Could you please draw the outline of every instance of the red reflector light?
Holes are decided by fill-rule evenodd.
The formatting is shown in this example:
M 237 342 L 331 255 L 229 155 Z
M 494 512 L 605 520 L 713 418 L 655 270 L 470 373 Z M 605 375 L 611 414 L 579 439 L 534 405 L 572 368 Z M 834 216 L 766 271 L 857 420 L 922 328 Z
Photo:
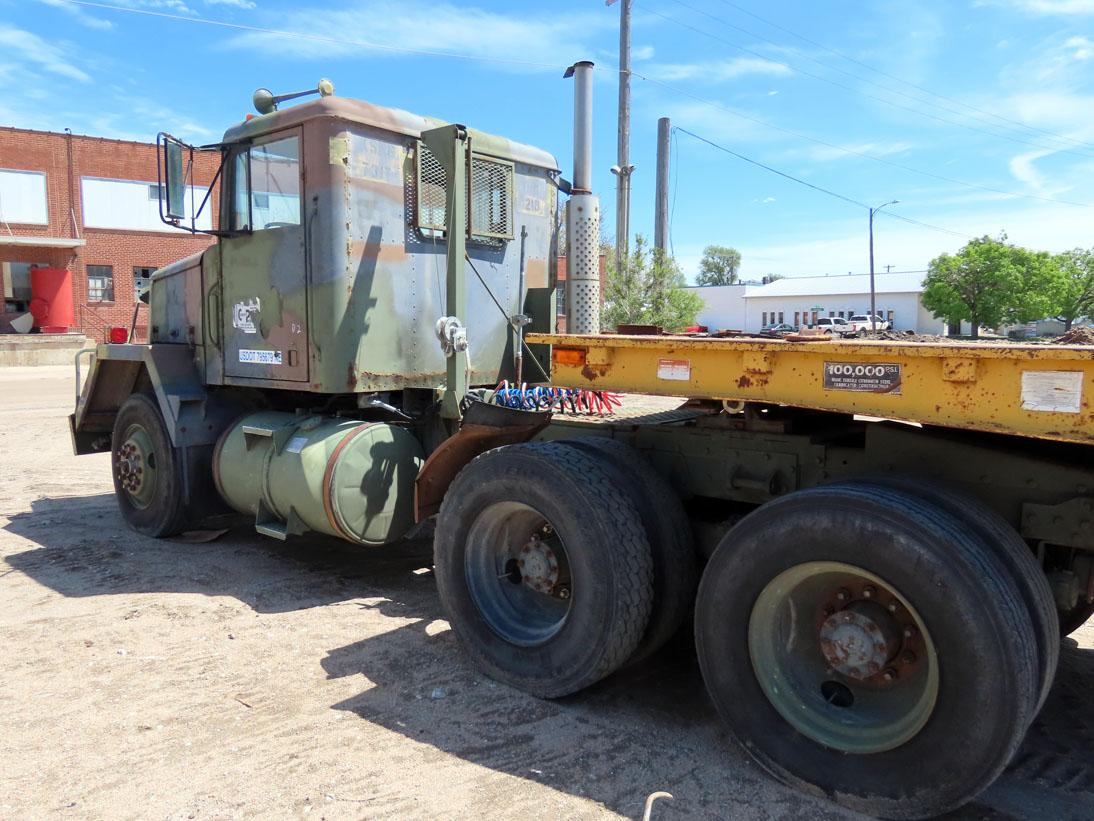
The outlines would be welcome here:
M 586 362 L 586 349 L 580 349 L 564 348 L 554 347 L 552 354 L 553 362 L 557 365 L 563 366 L 580 367 L 584 366 Z
M 108 337 L 110 343 L 115 344 L 125 344 L 128 340 L 128 329 L 124 327 L 110 327 Z

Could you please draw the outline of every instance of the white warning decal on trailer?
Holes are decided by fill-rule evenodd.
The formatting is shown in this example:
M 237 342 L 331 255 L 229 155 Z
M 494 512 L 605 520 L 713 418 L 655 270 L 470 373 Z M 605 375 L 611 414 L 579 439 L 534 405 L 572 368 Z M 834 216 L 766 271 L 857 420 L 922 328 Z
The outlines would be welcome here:
M 1023 371 L 1022 376 L 1021 398 L 1023 410 L 1047 412 L 1080 413 L 1081 409 L 1084 373 L 1079 371 Z
M 684 381 L 689 381 L 691 377 L 691 368 L 690 361 L 686 359 L 659 359 L 658 363 L 657 376 L 661 380 Z
M 277 365 L 281 365 L 283 360 L 282 353 L 280 350 L 259 350 L 241 349 L 239 352 L 239 362 L 243 363 Z

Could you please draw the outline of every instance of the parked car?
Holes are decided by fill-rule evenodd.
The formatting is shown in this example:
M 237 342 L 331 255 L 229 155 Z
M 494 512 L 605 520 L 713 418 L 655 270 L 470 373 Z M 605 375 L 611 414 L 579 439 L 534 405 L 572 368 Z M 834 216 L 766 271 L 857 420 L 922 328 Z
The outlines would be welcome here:
M 812 327 L 823 331 L 827 334 L 843 336 L 853 335 L 855 332 L 848 322 L 842 318 L 838 317 L 822 317 L 817 319 L 815 323 Z
M 864 335 L 872 330 L 892 330 L 892 324 L 876 314 L 874 317 L 874 323 L 872 328 L 870 316 L 865 314 L 852 316 L 848 322 L 851 327 L 850 333 L 857 335 Z
M 761 329 L 760 334 L 764 336 L 772 336 L 779 337 L 798 332 L 796 327 L 786 323 L 772 323 L 765 326 Z

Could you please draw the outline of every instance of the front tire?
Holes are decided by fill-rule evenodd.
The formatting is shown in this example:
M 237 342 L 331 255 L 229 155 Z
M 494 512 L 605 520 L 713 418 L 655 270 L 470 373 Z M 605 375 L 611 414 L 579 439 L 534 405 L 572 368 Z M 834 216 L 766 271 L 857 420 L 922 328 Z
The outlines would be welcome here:
M 115 491 L 120 511 L 129 526 L 137 532 L 157 538 L 174 535 L 182 531 L 186 523 L 186 509 L 184 501 L 184 478 L 180 452 L 172 446 L 162 415 L 154 398 L 146 394 L 133 394 L 123 403 L 115 418 L 112 437 L 112 469 Z
M 471 659 L 491 677 L 536 696 L 554 698 L 577 692 L 617 670 L 634 652 L 644 636 L 653 606 L 653 567 L 650 548 L 635 504 L 598 459 L 575 449 L 556 444 L 535 443 L 504 446 L 477 457 L 459 473 L 446 494 L 437 520 L 434 564 L 441 604 L 451 625 Z
M 696 607 L 696 635 L 699 660 L 708 691 L 733 734 L 762 767 L 791 786 L 828 797 L 858 811 L 890 818 L 917 818 L 943 813 L 969 800 L 998 776 L 1014 753 L 1032 717 L 1040 690 L 1034 633 L 1024 603 L 1005 566 L 959 521 L 908 492 L 849 483 L 798 491 L 759 508 L 726 535 L 703 574 Z

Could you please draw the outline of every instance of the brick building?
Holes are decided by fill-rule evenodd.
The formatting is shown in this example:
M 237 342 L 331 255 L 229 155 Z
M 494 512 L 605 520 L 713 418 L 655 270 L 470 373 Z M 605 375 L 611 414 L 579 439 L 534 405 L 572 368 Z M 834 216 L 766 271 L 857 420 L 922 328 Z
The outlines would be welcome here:
M 74 329 L 101 340 L 111 326 L 129 326 L 133 319 L 137 285 L 159 267 L 205 249 L 214 239 L 206 234 L 191 234 L 164 224 L 159 220 L 156 146 L 152 144 L 59 133 L 0 127 L 0 285 L 4 298 L 4 314 L 9 316 L 26 311 L 32 298 L 29 269 L 36 267 L 64 268 L 70 272 L 75 306 Z M 195 157 L 193 194 L 199 204 L 217 172 L 217 156 L 203 153 Z M 217 224 L 216 191 L 196 224 L 206 228 Z M 147 324 L 146 306 L 138 308 L 138 339 Z M 0 315 L 0 332 L 10 329 Z

